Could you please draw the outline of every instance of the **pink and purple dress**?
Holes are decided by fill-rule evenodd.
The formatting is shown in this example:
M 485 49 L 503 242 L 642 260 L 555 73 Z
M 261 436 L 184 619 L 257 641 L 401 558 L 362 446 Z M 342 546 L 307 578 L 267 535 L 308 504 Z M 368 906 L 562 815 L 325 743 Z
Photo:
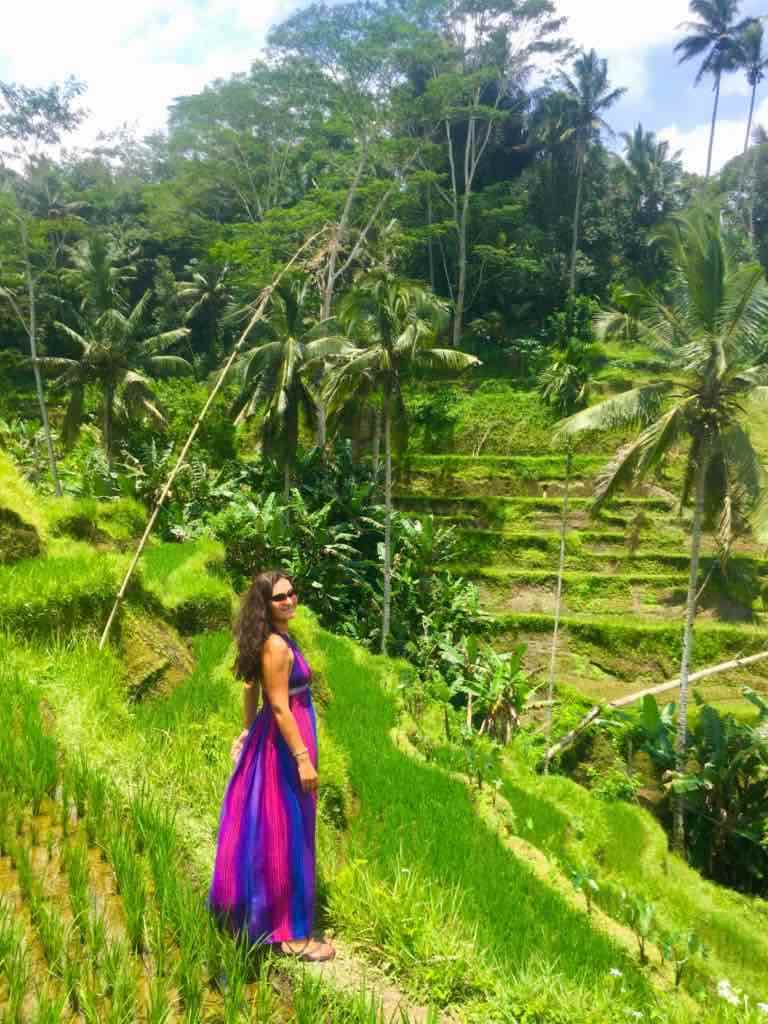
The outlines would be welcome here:
M 207 905 L 219 921 L 237 932 L 246 930 L 252 943 L 273 943 L 303 939 L 312 935 L 315 904 L 315 846 L 316 794 L 302 792 L 296 761 L 282 736 L 270 706 L 265 704 L 250 727 L 234 771 L 227 786 L 220 815 L 216 858 Z M 313 764 L 317 767 L 316 719 L 310 691 L 311 669 L 294 640 L 286 634 L 280 633 L 294 653 L 289 682 L 289 705 Z

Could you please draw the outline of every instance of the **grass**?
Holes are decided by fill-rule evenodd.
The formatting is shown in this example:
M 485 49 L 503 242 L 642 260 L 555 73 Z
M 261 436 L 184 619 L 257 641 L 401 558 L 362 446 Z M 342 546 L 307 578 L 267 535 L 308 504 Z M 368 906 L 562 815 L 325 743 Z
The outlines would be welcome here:
M 327 729 L 347 753 L 360 809 L 350 823 L 349 854 L 355 860 L 374 862 L 384 884 L 393 886 L 404 864 L 420 878 L 429 878 L 441 893 L 462 893 L 461 911 L 468 932 L 506 970 L 513 970 L 532 955 L 558 966 L 561 973 L 585 986 L 597 988 L 623 955 L 606 937 L 598 933 L 556 893 L 541 883 L 526 866 L 515 859 L 492 833 L 478 826 L 468 790 L 435 767 L 414 762 L 395 746 L 389 734 L 396 721 L 394 698 L 383 689 L 387 666 L 344 641 L 323 634 L 322 641 L 335 696 L 327 711 Z M 627 970 L 637 994 L 645 990 L 645 981 Z M 368 680 L 362 697 L 360 680 Z
M 115 595 L 127 561 L 123 556 L 99 553 L 86 544 L 73 541 L 53 542 L 46 560 L 27 559 L 10 566 L 0 566 L 0 629 L 22 630 L 26 635 L 48 636 L 55 632 L 64 633 L 81 623 L 104 618 Z
M 0 563 L 9 563 L 23 558 L 34 557 L 40 553 L 47 538 L 47 524 L 31 487 L 22 478 L 9 456 L 0 451 Z
M 158 543 L 148 548 L 143 555 L 141 565 L 146 588 L 159 602 L 175 626 L 183 633 L 190 635 L 229 626 L 233 611 L 233 591 L 223 576 L 224 547 L 216 541 L 205 537 L 188 544 Z
M 278 986 L 270 959 L 261 951 L 248 950 L 217 930 L 203 908 L 203 892 L 196 888 L 166 791 L 152 796 L 145 779 L 131 787 L 120 785 L 48 733 L 51 713 L 40 714 L 40 695 L 55 696 L 30 673 L 35 657 L 33 651 L 0 645 L 0 729 L 19 749 L 0 759 L 0 854 L 10 851 L 19 886 L 15 889 L 7 871 L 0 872 L 0 1011 L 7 1022 L 65 1020 L 65 1006 L 85 1020 L 166 1022 L 170 1017 L 194 1024 L 206 1020 L 273 1022 L 287 1018 L 313 1024 L 384 1024 L 384 1009 L 369 991 L 336 992 L 321 980 L 287 967 Z M 43 818 L 28 814 L 23 805 L 34 798 L 37 775 L 18 752 L 47 750 L 54 744 L 53 764 L 63 767 L 63 783 L 54 802 L 49 798 L 56 788 L 56 777 L 46 783 L 48 801 Z M 92 654 L 103 681 L 113 679 L 108 654 Z M 91 679 L 85 681 L 114 712 L 116 687 L 99 693 Z M 114 878 L 115 894 L 104 888 L 104 868 Z M 71 703 L 78 704 L 87 690 L 73 691 Z M 4 902 L 6 892 L 13 895 L 13 909 Z M 223 968 L 227 983 L 223 991 L 219 980 Z M 6 975 L 8 998 L 4 998 L 2 975 Z M 185 704 L 197 706 L 194 691 Z M 404 1011 L 401 1024 L 409 1024 L 410 1018 Z M 56 671 L 73 668 L 59 662 Z
M 126 544 L 138 539 L 145 525 L 146 512 L 140 504 L 128 497 L 108 501 L 91 498 L 62 497 L 46 499 L 44 505 L 45 514 L 51 534 L 55 536 L 69 536 L 76 539 L 94 542 L 114 542 Z

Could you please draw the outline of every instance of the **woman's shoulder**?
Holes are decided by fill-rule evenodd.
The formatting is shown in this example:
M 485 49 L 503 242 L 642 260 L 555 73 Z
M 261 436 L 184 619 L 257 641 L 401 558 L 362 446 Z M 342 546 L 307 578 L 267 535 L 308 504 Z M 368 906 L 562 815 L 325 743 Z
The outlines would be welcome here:
M 263 651 L 271 655 L 283 655 L 291 653 L 292 649 L 289 636 L 278 631 L 272 631 L 267 637 L 263 646 Z

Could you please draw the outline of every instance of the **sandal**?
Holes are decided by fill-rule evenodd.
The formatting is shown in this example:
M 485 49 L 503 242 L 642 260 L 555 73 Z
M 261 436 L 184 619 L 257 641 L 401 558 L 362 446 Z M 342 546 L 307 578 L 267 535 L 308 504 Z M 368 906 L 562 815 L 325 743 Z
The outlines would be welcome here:
M 313 963 L 320 963 L 332 960 L 336 954 L 335 948 L 326 942 L 319 942 L 308 938 L 304 943 L 304 947 L 299 950 L 292 949 L 285 942 L 281 942 L 279 946 L 280 955 L 288 957 L 293 957 L 299 961 Z M 316 947 L 314 951 L 309 947 L 313 941 Z M 328 952 L 320 952 L 325 949 Z

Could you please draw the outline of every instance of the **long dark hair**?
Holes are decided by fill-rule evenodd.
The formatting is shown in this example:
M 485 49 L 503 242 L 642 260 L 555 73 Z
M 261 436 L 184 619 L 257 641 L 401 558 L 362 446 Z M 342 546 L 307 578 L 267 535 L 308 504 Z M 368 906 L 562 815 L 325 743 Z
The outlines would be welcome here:
M 239 614 L 235 624 L 235 637 L 237 645 L 237 654 L 233 669 L 236 676 L 250 682 L 259 679 L 261 674 L 261 653 L 268 636 L 274 631 L 271 620 L 271 598 L 274 586 L 281 579 L 291 580 L 284 572 L 274 570 L 260 573 L 253 580 L 243 597 Z

